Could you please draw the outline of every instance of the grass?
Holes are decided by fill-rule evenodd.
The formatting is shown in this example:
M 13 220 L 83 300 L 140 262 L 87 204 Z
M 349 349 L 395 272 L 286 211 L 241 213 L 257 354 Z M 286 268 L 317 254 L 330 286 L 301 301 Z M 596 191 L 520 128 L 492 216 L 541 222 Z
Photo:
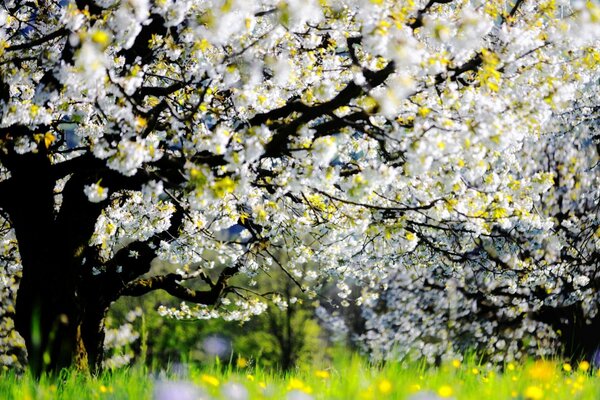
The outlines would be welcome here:
M 161 400 L 214 399 L 240 400 L 253 399 L 287 399 L 291 400 L 330 399 L 418 399 L 527 399 L 584 399 L 595 400 L 600 398 L 600 374 L 590 368 L 588 362 L 573 366 L 553 361 L 530 361 L 523 365 L 507 364 L 502 370 L 480 365 L 473 361 L 460 362 L 456 360 L 433 369 L 421 364 L 390 363 L 374 366 L 358 355 L 339 354 L 331 365 L 316 367 L 304 366 L 292 373 L 285 374 L 244 365 L 244 360 L 238 360 L 238 366 L 214 364 L 209 366 L 172 366 L 162 371 L 136 367 L 103 373 L 95 378 L 72 371 L 64 371 L 53 377 L 45 376 L 37 380 L 28 374 L 20 377 L 10 373 L 0 374 L 0 399 L 15 399 L 22 400 L 45 399 L 152 399 L 156 393 Z

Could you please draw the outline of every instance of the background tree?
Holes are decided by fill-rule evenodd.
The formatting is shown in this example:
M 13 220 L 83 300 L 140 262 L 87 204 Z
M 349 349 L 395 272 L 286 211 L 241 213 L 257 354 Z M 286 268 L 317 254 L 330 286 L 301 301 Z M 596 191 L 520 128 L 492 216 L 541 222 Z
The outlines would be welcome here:
M 600 345 L 597 335 L 600 319 L 598 314 L 600 273 L 598 262 L 599 227 L 598 208 L 599 161 L 596 119 L 591 92 L 579 99 L 571 109 L 557 115 L 556 131 L 533 141 L 526 141 L 520 152 L 522 158 L 520 170 L 511 172 L 514 185 L 520 185 L 522 177 L 542 171 L 552 177 L 552 185 L 533 200 L 533 210 L 545 221 L 546 227 L 538 230 L 506 229 L 494 229 L 495 238 L 480 239 L 477 246 L 465 253 L 455 246 L 445 248 L 446 257 L 434 260 L 420 258 L 413 261 L 421 267 L 409 272 L 400 271 L 388 281 L 389 285 L 381 299 L 365 308 L 368 330 L 362 339 L 377 357 L 386 357 L 425 356 L 431 361 L 444 357 L 455 357 L 469 349 L 476 349 L 498 362 L 510 361 L 531 355 L 553 356 L 561 353 L 573 359 L 593 359 Z
M 585 62 L 586 53 L 594 57 L 600 11 L 592 1 L 569 8 L 551 1 L 296 1 L 70 1 L 5 1 L 1 8 L 0 59 L 2 116 L 0 122 L 0 205 L 19 250 L 11 260 L 22 267 L 14 317 L 35 371 L 75 363 L 81 367 L 101 365 L 104 317 L 110 304 L 121 296 L 140 296 L 159 288 L 187 302 L 162 313 L 180 318 L 222 318 L 243 320 L 266 309 L 253 278 L 277 268 L 294 281 L 308 261 L 319 267 L 313 273 L 337 280 L 341 298 L 349 295 L 348 279 L 375 290 L 393 272 L 411 265 L 410 259 L 441 260 L 474 251 L 484 242 L 507 239 L 503 231 L 546 232 L 553 226 L 533 208 L 535 199 L 554 184 L 550 173 L 522 174 L 516 188 L 510 172 L 519 170 L 522 143 L 552 130 L 555 114 L 569 106 L 596 78 L 596 63 Z M 150 262 L 157 257 L 179 266 L 173 273 L 152 275 Z M 276 249 L 289 253 L 286 267 L 275 262 Z M 360 303 L 377 297 L 377 290 L 366 291 Z M 317 286 L 305 289 L 312 296 Z

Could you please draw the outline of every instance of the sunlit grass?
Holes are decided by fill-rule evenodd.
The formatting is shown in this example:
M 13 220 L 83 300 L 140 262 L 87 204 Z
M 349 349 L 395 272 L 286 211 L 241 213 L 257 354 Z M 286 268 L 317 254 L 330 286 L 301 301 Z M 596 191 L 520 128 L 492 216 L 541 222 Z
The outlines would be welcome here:
M 586 362 L 575 365 L 557 361 L 531 361 L 523 365 L 509 364 L 499 368 L 479 364 L 473 361 L 452 360 L 434 369 L 418 363 L 409 365 L 398 363 L 372 365 L 359 355 L 339 353 L 330 365 L 303 366 L 292 372 L 284 373 L 258 368 L 245 360 L 226 365 L 215 363 L 209 366 L 169 366 L 165 370 L 137 367 L 104 373 L 94 378 L 70 370 L 53 377 L 45 376 L 38 380 L 27 374 L 21 377 L 6 373 L 0 377 L 0 399 L 149 399 L 162 396 L 159 400 L 186 399 L 181 393 L 191 394 L 189 398 L 242 400 L 249 399 L 288 399 L 292 400 L 325 399 L 431 399 L 453 398 L 458 399 L 584 399 L 595 400 L 600 398 L 600 375 Z M 177 397 L 165 397 L 178 391 Z

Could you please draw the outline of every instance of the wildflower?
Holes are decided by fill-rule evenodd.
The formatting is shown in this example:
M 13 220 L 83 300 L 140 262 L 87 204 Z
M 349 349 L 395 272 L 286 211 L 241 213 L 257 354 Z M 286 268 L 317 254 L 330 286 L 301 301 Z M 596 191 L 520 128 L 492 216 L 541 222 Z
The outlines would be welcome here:
M 540 387 L 536 386 L 530 386 L 528 387 L 527 387 L 524 393 L 524 395 L 525 399 L 532 400 L 539 400 L 543 398 L 543 391 Z
M 105 385 L 101 385 L 99 389 L 101 393 L 105 393 L 109 392 L 109 390 Z
M 306 393 L 312 393 L 312 388 L 300 380 L 296 378 L 293 378 L 289 381 L 287 389 L 291 391 L 291 390 L 295 390 L 302 391 Z
M 417 391 L 421 390 L 421 385 L 417 384 L 413 384 L 409 386 L 409 391 L 412 392 L 419 392 Z
M 379 382 L 377 387 L 379 392 L 382 394 L 386 395 L 391 393 L 393 388 L 392 384 L 389 380 L 384 378 Z
M 255 378 L 253 375 L 249 374 L 246 375 L 247 380 L 252 382 L 253 380 L 254 382 Z
M 447 385 L 442 385 L 438 390 L 438 395 L 443 398 L 448 398 L 452 396 L 453 392 L 453 390 L 451 386 Z
M 570 364 L 568 363 L 564 363 L 562 367 L 565 372 L 571 372 L 572 370 L 572 368 Z
M 461 361 L 457 359 L 453 359 L 455 360 L 452 360 L 452 366 L 455 368 L 459 368 L 461 365 Z
M 555 368 L 553 364 L 547 361 L 537 361 L 529 370 L 528 372 L 531 378 L 544 381 L 550 380 L 555 374 Z
M 590 368 L 590 364 L 589 362 L 584 360 L 585 361 L 581 361 L 578 366 L 579 371 L 583 372 L 587 372 Z
M 244 368 L 248 366 L 248 364 L 249 364 L 247 359 L 243 357 L 238 357 L 236 361 L 236 366 L 239 368 Z
M 471 372 L 472 372 L 473 375 L 478 375 L 480 371 L 476 368 L 472 368 Z
M 316 370 L 314 374 L 317 377 L 323 379 L 329 379 L 331 375 L 330 375 L 329 371 L 325 370 Z
M 202 374 L 200 378 L 201 382 L 214 387 L 218 386 L 220 382 L 219 382 L 218 378 L 215 377 L 207 374 Z

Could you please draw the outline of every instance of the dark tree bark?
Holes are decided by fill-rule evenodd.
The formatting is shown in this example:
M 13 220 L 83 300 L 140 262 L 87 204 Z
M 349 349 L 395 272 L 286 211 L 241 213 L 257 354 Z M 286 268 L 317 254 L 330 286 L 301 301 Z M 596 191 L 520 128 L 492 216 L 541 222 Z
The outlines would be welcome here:
M 600 317 L 590 318 L 585 317 L 580 304 L 576 303 L 573 305 L 561 308 L 543 308 L 540 312 L 536 314 L 537 319 L 552 326 L 556 332 L 560 334 L 560 340 L 562 344 L 564 356 L 573 361 L 584 359 L 591 360 L 595 357 L 596 353 L 600 348 L 600 342 L 597 335 L 600 331 Z
M 2 160 L 11 172 L 11 177 L 7 182 L 10 196 L 4 199 L 4 205 L 16 234 L 23 268 L 17 296 L 15 319 L 16 330 L 23 336 L 27 347 L 30 367 L 36 372 L 70 366 L 75 359 L 80 367 L 84 368 L 88 365 L 80 362 L 87 358 L 84 353 L 87 347 L 82 341 L 90 330 L 91 320 L 100 325 L 108 304 L 92 302 L 80 293 L 82 250 L 86 247 L 101 207 L 89 203 L 76 179 L 65 188 L 61 212 L 56 215 L 54 190 L 56 183 L 48 157 L 43 151 L 22 155 L 12 154 Z

